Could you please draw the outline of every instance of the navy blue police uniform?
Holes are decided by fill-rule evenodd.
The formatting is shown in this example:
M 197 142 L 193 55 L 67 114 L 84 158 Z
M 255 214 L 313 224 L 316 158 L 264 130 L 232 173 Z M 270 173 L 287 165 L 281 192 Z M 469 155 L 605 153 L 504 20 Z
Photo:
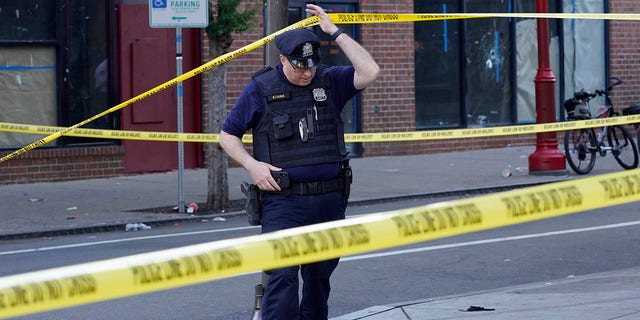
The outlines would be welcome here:
M 354 68 L 350 66 L 333 66 L 315 65 L 318 59 L 302 61 L 307 67 L 316 66 L 316 74 L 309 85 L 302 87 L 291 84 L 284 75 L 281 62 L 274 68 L 268 67 L 254 75 L 232 108 L 223 126 L 223 131 L 238 137 L 251 130 L 253 134 L 253 156 L 258 160 L 280 167 L 289 174 L 290 185 L 278 192 L 264 192 L 262 206 L 262 233 L 344 219 L 348 195 L 345 191 L 344 167 L 348 161 L 344 143 L 343 126 L 340 115 L 345 104 L 361 91 L 354 87 Z M 262 319 L 328 319 L 327 301 L 330 293 L 330 276 L 337 266 L 339 258 L 315 263 L 266 271 L 270 276 L 263 295 Z M 283 55 L 309 48 L 311 43 L 315 59 L 319 49 L 319 39 L 308 29 L 296 29 L 276 38 L 276 43 Z M 299 271 L 302 278 L 302 299 L 299 303 Z M 301 62 L 289 60 L 292 64 Z

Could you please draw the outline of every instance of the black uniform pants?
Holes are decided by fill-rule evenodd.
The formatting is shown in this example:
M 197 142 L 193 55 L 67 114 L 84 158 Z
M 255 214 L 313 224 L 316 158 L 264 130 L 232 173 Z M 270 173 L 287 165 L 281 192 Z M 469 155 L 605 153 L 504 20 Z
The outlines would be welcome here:
M 337 266 L 339 258 L 300 266 L 296 266 L 266 271 L 270 277 L 264 293 L 262 304 L 262 320 L 286 319 L 328 319 L 328 308 L 327 303 L 330 291 L 330 276 Z M 345 218 L 346 200 L 341 190 L 318 195 L 302 195 L 292 194 L 288 195 L 272 194 L 265 195 L 262 211 L 262 233 L 342 219 Z M 299 278 L 298 271 L 303 281 L 301 302 L 299 298 Z

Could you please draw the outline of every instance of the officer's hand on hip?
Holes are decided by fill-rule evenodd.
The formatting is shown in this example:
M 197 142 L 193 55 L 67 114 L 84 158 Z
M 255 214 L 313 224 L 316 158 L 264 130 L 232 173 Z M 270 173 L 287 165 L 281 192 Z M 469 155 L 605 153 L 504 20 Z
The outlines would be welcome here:
M 271 174 L 272 171 L 281 171 L 282 169 L 264 162 L 257 161 L 247 169 L 255 183 L 260 190 L 267 191 L 281 191 L 279 186 Z

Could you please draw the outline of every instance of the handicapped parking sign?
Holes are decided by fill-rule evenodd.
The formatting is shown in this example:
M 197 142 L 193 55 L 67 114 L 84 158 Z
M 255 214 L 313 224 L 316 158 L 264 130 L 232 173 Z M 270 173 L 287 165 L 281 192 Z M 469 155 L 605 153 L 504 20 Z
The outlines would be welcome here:
M 149 25 L 153 28 L 205 28 L 208 24 L 208 0 L 191 0 L 187 1 L 167 0 L 149 0 Z

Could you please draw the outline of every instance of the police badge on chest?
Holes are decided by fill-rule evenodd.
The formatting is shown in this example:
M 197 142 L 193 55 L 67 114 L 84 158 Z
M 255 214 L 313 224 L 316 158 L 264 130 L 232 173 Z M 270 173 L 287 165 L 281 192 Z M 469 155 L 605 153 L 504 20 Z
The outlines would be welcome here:
M 325 88 L 316 88 L 312 90 L 314 100 L 318 102 L 326 101 L 327 99 L 326 93 L 324 89 Z

